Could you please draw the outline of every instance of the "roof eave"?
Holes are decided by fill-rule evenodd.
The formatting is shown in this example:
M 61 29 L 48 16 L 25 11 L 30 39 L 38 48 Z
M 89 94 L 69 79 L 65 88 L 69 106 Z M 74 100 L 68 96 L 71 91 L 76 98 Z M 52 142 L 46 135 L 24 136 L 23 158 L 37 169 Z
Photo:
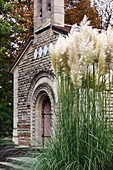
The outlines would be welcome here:
M 10 72 L 14 72 L 13 71 L 19 62 L 26 51 L 32 42 L 34 38 L 34 36 L 30 36 L 29 40 L 27 41 L 24 47 L 21 51 L 18 56 L 15 60 L 11 66 L 10 71 Z
M 69 31 L 70 33 L 71 27 L 70 25 L 68 28 L 69 29 L 64 29 L 65 27 L 66 26 L 62 27 L 58 25 L 52 25 L 52 30 L 57 32 L 61 34 L 68 35 Z

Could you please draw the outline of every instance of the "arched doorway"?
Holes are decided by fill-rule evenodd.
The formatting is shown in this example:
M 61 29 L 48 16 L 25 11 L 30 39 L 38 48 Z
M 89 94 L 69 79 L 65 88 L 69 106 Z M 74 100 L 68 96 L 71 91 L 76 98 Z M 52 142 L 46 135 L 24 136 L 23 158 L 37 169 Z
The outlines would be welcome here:
M 52 122 L 54 118 L 51 116 L 53 116 L 52 111 L 53 107 L 52 106 L 52 102 L 50 98 L 50 97 L 47 92 L 42 90 L 42 92 L 41 90 L 37 96 L 36 101 L 34 104 L 35 105 L 34 114 L 32 116 L 32 130 L 31 128 L 32 136 L 32 141 L 33 145 L 40 147 L 41 146 L 46 146 L 48 142 L 49 142 L 51 137 L 52 131 L 53 127 L 52 129 L 53 122 Z
M 43 145 L 46 145 L 49 140 L 51 136 L 51 103 L 49 98 L 46 94 L 43 99 L 42 106 L 42 124 L 43 128 L 42 126 L 42 131 Z
M 31 105 L 31 109 L 30 114 L 31 115 L 30 120 L 30 127 L 31 137 L 30 135 L 31 146 L 39 147 L 39 148 L 44 146 L 45 145 L 46 145 L 50 138 L 52 133 L 54 133 L 54 128 L 56 121 L 56 116 L 55 97 L 55 88 L 53 85 L 51 80 L 45 76 L 45 78 L 41 78 L 36 82 L 34 83 L 33 88 L 31 85 L 31 93 L 29 93 L 28 103 Z M 48 82 L 49 83 L 44 83 L 44 81 Z

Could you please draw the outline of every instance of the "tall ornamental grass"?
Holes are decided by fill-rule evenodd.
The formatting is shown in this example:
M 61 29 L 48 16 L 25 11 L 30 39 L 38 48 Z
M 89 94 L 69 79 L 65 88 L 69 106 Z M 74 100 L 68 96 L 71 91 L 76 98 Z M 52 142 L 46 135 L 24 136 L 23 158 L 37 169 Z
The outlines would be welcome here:
M 85 16 L 82 22 L 81 21 L 80 27 L 74 25 L 69 35 L 66 37 L 59 36 L 59 38 L 55 46 L 51 45 L 50 50 L 53 66 L 56 75 L 58 94 L 58 123 L 57 128 L 53 137 L 47 149 L 41 154 L 37 158 L 37 163 L 32 166 L 32 169 L 41 170 L 108 170 L 113 170 L 113 139 L 111 119 L 110 115 L 113 111 L 110 110 L 111 102 L 112 74 L 113 43 L 113 31 L 110 26 L 107 31 L 94 29 L 90 25 Z

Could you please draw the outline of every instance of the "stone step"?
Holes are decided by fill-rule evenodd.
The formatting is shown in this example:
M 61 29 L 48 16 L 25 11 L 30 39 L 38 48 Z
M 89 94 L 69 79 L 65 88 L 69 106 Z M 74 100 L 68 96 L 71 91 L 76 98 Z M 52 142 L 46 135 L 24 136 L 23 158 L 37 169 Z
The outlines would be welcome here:
M 36 163 L 37 161 L 37 159 L 36 158 L 24 157 L 9 157 L 5 160 L 8 162 L 12 162 L 16 163 L 14 162 L 19 163 L 23 163 L 27 164 Z
M 20 148 L 10 147 L 6 147 L 4 148 L 0 148 L 0 160 L 1 162 L 6 161 L 6 158 L 9 157 L 14 157 L 21 156 L 25 156 L 25 155 L 28 151 L 30 149 L 26 148 Z
M 24 157 L 8 157 L 6 160 L 6 162 L 0 162 L 0 168 L 3 168 L 1 169 L 0 170 L 12 170 L 10 169 L 15 170 L 27 170 L 28 169 L 29 170 L 29 166 L 30 168 L 31 164 L 35 164 L 37 161 L 37 159 L 36 158 Z M 3 169 L 4 168 L 6 169 Z
M 22 167 L 22 166 L 14 164 L 15 163 L 5 162 L 0 162 L 0 165 L 4 168 L 6 169 L 4 170 L 12 170 L 10 169 L 17 170 L 24 170 L 26 169 Z
M 30 165 L 37 163 L 37 159 L 35 158 L 25 156 L 26 154 L 26 152 L 27 154 L 29 150 L 28 149 L 18 148 L 2 148 L 4 149 L 0 149 L 0 170 L 20 170 L 18 169 L 25 170 L 30 170 L 28 169 L 32 166 Z M 34 148 L 32 149 L 31 147 L 32 150 L 30 151 L 33 151 L 37 149 L 38 153 L 40 150 L 36 148 Z

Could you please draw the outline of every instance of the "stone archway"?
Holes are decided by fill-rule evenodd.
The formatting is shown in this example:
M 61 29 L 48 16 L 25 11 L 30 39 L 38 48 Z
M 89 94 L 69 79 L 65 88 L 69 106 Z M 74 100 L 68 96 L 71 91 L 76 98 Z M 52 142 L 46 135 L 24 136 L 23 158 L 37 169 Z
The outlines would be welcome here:
M 31 121 L 31 145 L 34 146 L 41 147 L 45 145 L 46 145 L 50 138 L 51 134 L 49 134 L 49 131 L 53 132 L 53 127 L 55 123 L 56 118 L 55 113 L 55 100 L 53 91 L 49 85 L 45 84 L 41 84 L 41 85 L 37 87 L 34 93 L 32 100 Z M 46 129 L 49 128 L 48 130 Z M 51 125 L 51 129 L 50 127 Z
M 53 134 L 53 128 L 55 124 L 56 120 L 56 101 L 57 97 L 56 92 L 56 87 L 55 80 L 51 74 L 44 72 L 42 72 L 33 78 L 29 91 L 27 100 L 27 104 L 30 110 L 30 130 L 31 134 L 30 139 L 31 146 L 33 146 L 42 147 L 46 140 L 45 138 L 48 136 L 49 139 L 49 135 L 47 135 L 42 131 L 44 131 L 44 125 L 43 121 L 45 121 L 46 123 L 47 116 L 42 114 L 42 111 L 48 112 L 46 109 L 46 108 L 49 103 L 50 107 L 51 115 L 50 114 L 51 119 L 50 124 L 51 122 L 51 131 Z M 48 124 L 47 126 L 49 126 Z M 44 119 L 46 120 L 43 120 Z

